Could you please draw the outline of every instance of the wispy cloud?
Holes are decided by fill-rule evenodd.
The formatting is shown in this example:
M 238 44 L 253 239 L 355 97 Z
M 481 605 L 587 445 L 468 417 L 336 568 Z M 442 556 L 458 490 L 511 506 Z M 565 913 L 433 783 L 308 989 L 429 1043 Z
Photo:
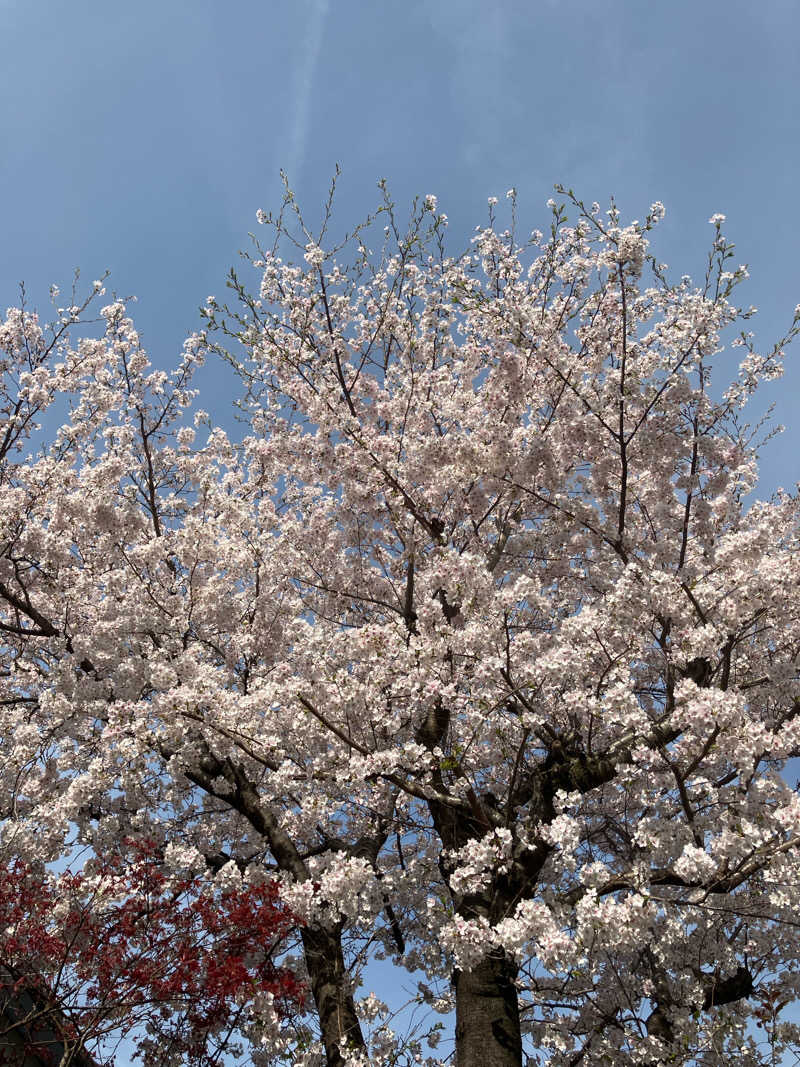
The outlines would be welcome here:
M 306 157 L 312 110 L 315 77 L 324 38 L 325 26 L 329 8 L 329 0 L 311 0 L 301 43 L 295 69 L 295 103 L 292 127 L 290 133 L 289 150 L 285 169 L 292 184 L 299 184 Z

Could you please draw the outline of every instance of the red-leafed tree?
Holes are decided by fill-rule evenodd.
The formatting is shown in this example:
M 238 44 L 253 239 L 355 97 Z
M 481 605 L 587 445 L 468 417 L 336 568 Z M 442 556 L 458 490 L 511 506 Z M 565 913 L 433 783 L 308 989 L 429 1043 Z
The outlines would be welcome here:
M 0 1063 L 16 1064 L 21 1049 L 56 1067 L 82 1062 L 88 1052 L 97 1063 L 113 1063 L 111 1051 L 118 1040 L 137 1033 L 137 1055 L 147 1067 L 181 1063 L 194 1066 L 219 1063 L 222 1053 L 235 1055 L 243 1037 L 257 1045 L 259 1033 L 268 1033 L 272 1043 L 279 1043 L 282 1023 L 302 1006 L 304 991 L 293 972 L 276 962 L 295 920 L 279 902 L 275 881 L 221 887 L 204 873 L 167 873 L 154 841 L 128 842 L 126 851 L 87 863 L 81 871 L 50 875 L 22 861 L 9 863 L 0 876 Z

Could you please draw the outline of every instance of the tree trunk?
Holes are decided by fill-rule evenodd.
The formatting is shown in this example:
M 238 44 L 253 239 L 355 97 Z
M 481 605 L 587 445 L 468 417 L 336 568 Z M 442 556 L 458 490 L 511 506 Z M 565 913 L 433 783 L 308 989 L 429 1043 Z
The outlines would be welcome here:
M 515 981 L 519 969 L 503 954 L 497 953 L 482 960 L 471 971 L 455 971 L 456 1015 L 456 1067 L 522 1067 L 522 1051 L 518 999 Z
M 345 968 L 340 931 L 310 926 L 302 928 L 301 934 L 305 952 L 305 960 L 311 982 L 312 991 L 317 1009 L 328 1067 L 341 1067 L 344 1063 L 343 1049 L 365 1050 L 366 1046 L 356 1012 L 349 979 Z

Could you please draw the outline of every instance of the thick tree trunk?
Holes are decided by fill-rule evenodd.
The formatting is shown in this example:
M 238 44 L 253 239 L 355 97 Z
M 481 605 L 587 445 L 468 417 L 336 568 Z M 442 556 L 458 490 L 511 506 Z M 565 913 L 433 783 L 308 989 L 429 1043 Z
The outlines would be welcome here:
M 515 981 L 519 969 L 503 955 L 498 954 L 486 958 L 471 970 L 455 972 L 456 1011 L 456 1067 L 522 1067 L 522 1051 L 518 999 Z
M 517 987 L 515 983 L 519 968 L 499 949 L 468 971 L 455 970 L 454 977 L 456 1008 L 455 1059 L 456 1067 L 522 1067 L 522 1048 Z M 456 911 L 467 919 L 482 917 L 493 923 L 502 915 L 509 914 L 510 904 L 520 898 L 517 885 L 511 885 L 507 877 L 495 881 L 492 895 L 475 894 L 464 896 L 452 889 L 447 857 L 470 840 L 479 840 L 492 827 L 480 798 L 472 794 L 472 810 L 468 814 L 436 799 L 427 802 L 443 847 L 439 862 L 442 874 L 448 884 Z M 416 734 L 417 740 L 432 750 L 446 734 L 450 718 L 448 710 L 437 702 Z M 448 791 L 440 771 L 435 769 L 432 783 L 441 795 Z M 539 856 L 537 869 L 526 872 L 526 877 L 533 885 L 546 855 L 546 851 Z
M 311 987 L 318 1013 L 328 1067 L 340 1067 L 344 1062 L 343 1049 L 355 1049 L 362 1050 L 366 1047 L 357 1016 L 343 956 L 340 931 L 308 926 L 301 929 L 301 934 L 305 952 L 305 960 L 311 982 Z

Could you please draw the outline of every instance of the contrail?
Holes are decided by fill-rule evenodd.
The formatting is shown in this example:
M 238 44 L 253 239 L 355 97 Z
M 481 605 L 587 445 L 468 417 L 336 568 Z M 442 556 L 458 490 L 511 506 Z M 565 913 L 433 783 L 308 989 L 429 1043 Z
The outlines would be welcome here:
M 329 7 L 329 0 L 312 0 L 311 8 L 308 18 L 307 32 L 302 43 L 297 62 L 294 120 L 290 134 L 290 142 L 286 170 L 290 183 L 298 185 L 304 164 L 311 116 L 312 96 L 316 70 L 323 43 L 325 24 Z

